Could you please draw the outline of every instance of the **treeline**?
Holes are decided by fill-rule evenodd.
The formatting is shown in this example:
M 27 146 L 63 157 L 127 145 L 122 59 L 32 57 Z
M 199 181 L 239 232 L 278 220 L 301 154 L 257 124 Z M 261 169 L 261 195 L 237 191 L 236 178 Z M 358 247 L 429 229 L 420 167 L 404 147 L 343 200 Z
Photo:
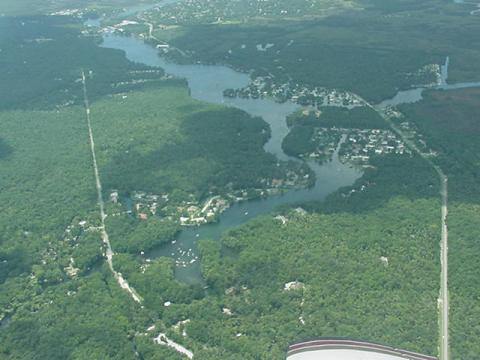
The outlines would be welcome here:
M 388 128 L 388 124 L 383 120 L 377 112 L 370 108 L 365 106 L 357 107 L 350 109 L 343 107 L 330 106 L 320 107 L 320 115 L 318 115 L 314 112 L 310 112 L 306 115 L 300 112 L 294 113 L 287 118 L 287 122 L 289 126 L 312 126 L 328 128 L 343 128 L 366 129 L 383 129 Z
M 480 193 L 476 190 L 480 182 L 480 144 L 478 140 L 480 136 L 480 123 L 478 119 L 478 107 L 480 103 L 480 89 L 468 89 L 466 90 L 444 91 L 433 91 L 424 93 L 424 100 L 416 104 L 401 106 L 401 110 L 405 115 L 407 120 L 413 122 L 426 137 L 427 143 L 435 150 L 439 152 L 438 162 L 448 175 L 451 199 L 466 202 L 480 202 Z
M 156 92 L 146 92 L 134 94 L 120 103 L 112 101 L 99 103 L 92 110 L 100 120 L 94 125 L 98 134 L 97 141 L 100 145 L 101 170 L 105 189 L 117 189 L 124 193 L 140 190 L 158 194 L 170 193 L 171 201 L 192 200 L 188 197 L 193 194 L 198 201 L 213 193 L 222 194 L 240 189 L 265 188 L 272 179 L 287 179 L 287 169 L 300 172 L 300 165 L 280 163 L 277 167 L 278 161 L 275 156 L 264 151 L 263 147 L 270 135 L 269 125 L 260 118 L 252 117 L 238 109 L 209 106 L 192 101 L 182 86 L 169 86 Z M 165 106 L 158 108 L 158 96 L 165 99 Z
M 292 128 L 288 134 L 284 139 L 282 143 L 282 148 L 286 154 L 297 157 L 301 155 L 313 152 L 317 149 L 316 145 L 312 138 L 315 132 L 315 127 L 308 125 L 302 126 L 296 126 Z
M 179 230 L 179 226 L 172 221 L 164 220 L 157 217 L 151 217 L 147 220 L 143 221 L 128 215 L 121 215 L 117 216 L 112 216 L 108 217 L 106 223 L 115 251 L 136 254 L 150 250 L 154 247 L 172 241 Z

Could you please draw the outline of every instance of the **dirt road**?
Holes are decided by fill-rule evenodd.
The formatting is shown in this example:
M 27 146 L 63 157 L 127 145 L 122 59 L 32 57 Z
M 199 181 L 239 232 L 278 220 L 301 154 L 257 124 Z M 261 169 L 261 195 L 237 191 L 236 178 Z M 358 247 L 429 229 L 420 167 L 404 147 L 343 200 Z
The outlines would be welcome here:
M 87 90 L 85 73 L 82 70 L 82 77 L 84 100 L 89 137 L 90 146 L 97 191 L 97 200 L 100 212 L 101 222 L 101 226 L 100 228 L 102 240 L 106 248 L 106 256 L 108 265 L 114 277 L 122 289 L 125 289 L 137 303 L 141 303 L 142 299 L 123 277 L 120 273 L 116 272 L 113 265 L 113 253 L 108 234 L 106 230 L 105 223 L 106 215 L 104 209 L 104 204 L 102 192 L 102 187 L 96 158 L 94 137 L 91 125 L 90 112 L 91 114 L 89 103 Z

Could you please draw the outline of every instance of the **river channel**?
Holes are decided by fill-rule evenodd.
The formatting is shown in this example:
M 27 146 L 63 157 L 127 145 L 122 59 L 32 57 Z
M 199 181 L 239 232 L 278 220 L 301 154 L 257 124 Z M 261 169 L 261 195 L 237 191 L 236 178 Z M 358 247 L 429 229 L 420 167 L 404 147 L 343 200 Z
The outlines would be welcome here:
M 123 50 L 130 61 L 163 68 L 167 74 L 187 79 L 192 98 L 206 102 L 239 108 L 253 116 L 261 116 L 271 126 L 271 138 L 265 145 L 265 150 L 275 155 L 281 160 L 289 160 L 300 161 L 286 155 L 281 148 L 282 141 L 289 131 L 285 118 L 302 107 L 292 102 L 278 103 L 270 99 L 232 99 L 223 97 L 224 90 L 230 88 L 242 88 L 249 84 L 251 76 L 221 65 L 182 65 L 169 62 L 159 56 L 159 51 L 139 38 L 123 36 L 104 32 L 102 47 Z M 363 175 L 361 170 L 339 161 L 338 148 L 331 161 L 323 164 L 308 162 L 316 176 L 316 182 L 313 188 L 301 190 L 292 190 L 282 195 L 237 203 L 221 214 L 218 222 L 197 227 L 186 228 L 180 232 L 175 241 L 154 250 L 147 254 L 148 259 L 164 256 L 175 258 L 177 265 L 175 274 L 177 279 L 189 283 L 201 283 L 202 279 L 198 257 L 198 241 L 204 239 L 218 240 L 226 231 L 257 217 L 271 212 L 280 205 L 300 203 L 311 200 L 321 200 L 342 187 L 351 185 Z M 385 101 L 378 105 L 381 108 L 422 100 L 422 92 L 428 88 L 422 87 L 399 92 L 394 98 Z M 453 89 L 480 86 L 480 83 L 472 83 L 447 85 L 449 58 L 443 67 L 440 85 L 429 87 L 433 89 Z M 90 21 L 85 25 L 98 26 L 98 21 Z
M 297 160 L 286 155 L 281 148 L 282 141 L 289 131 L 285 118 L 302 107 L 291 102 L 279 103 L 269 99 L 230 99 L 223 96 L 224 90 L 228 88 L 243 88 L 251 81 L 249 75 L 235 71 L 229 67 L 217 65 L 181 65 L 169 62 L 159 56 L 158 51 L 153 47 L 134 37 L 119 36 L 114 34 L 104 34 L 102 47 L 123 50 L 129 60 L 151 66 L 162 67 L 168 74 L 187 79 L 191 96 L 197 100 L 239 108 L 254 116 L 261 116 L 271 127 L 271 137 L 265 145 L 265 150 L 274 154 L 281 160 Z M 282 195 L 271 196 L 267 198 L 241 202 L 235 204 L 221 214 L 218 222 L 197 227 L 187 228 L 181 231 L 174 243 L 167 244 L 147 254 L 149 258 L 164 256 L 172 257 L 181 264 L 176 268 L 176 277 L 183 282 L 194 283 L 202 281 L 198 259 L 198 241 L 204 239 L 218 240 L 225 231 L 242 224 L 258 216 L 272 212 L 277 206 L 313 200 L 321 200 L 341 187 L 353 184 L 362 174 L 361 170 L 340 162 L 336 152 L 331 161 L 321 165 L 315 162 L 308 162 L 316 176 L 316 182 L 313 188 L 300 190 L 292 190 Z

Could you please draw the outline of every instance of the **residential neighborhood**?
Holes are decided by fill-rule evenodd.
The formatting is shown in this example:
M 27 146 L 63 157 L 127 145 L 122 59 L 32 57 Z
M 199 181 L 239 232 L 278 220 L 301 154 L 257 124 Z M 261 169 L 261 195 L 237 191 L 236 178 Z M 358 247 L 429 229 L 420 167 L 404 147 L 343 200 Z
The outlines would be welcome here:
M 322 106 L 340 106 L 350 108 L 363 105 L 363 101 L 356 95 L 350 92 L 333 89 L 329 89 L 298 84 L 290 83 L 277 83 L 273 76 L 260 76 L 253 79 L 251 83 L 246 87 L 241 89 L 225 89 L 224 96 L 233 98 L 237 97 L 242 98 L 272 98 L 280 102 L 284 102 L 289 100 L 303 106 L 313 106 L 318 108 Z
M 119 191 L 115 189 L 110 190 L 109 197 L 109 204 L 113 205 L 108 216 L 119 216 L 126 214 L 137 217 L 141 220 L 148 220 L 151 216 L 156 216 L 167 220 L 176 222 L 183 226 L 197 226 L 218 221 L 219 216 L 234 203 L 280 194 L 290 189 L 308 187 L 313 181 L 312 177 L 309 173 L 305 173 L 301 171 L 299 173 L 289 170 L 286 179 L 262 179 L 261 183 L 265 188 L 251 189 L 231 189 L 223 194 L 212 194 L 206 199 L 201 201 L 197 200 L 193 194 L 190 194 L 188 200 L 177 201 L 172 201 L 171 194 L 154 194 L 141 191 L 135 191 L 128 195 L 120 195 Z

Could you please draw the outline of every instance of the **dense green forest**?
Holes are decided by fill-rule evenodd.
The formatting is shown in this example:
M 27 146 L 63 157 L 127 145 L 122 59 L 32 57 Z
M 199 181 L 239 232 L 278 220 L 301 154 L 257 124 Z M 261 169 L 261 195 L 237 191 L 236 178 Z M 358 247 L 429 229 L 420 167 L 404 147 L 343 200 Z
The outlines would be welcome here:
M 280 167 L 276 158 L 263 150 L 264 143 L 268 140 L 270 130 L 267 123 L 261 119 L 252 117 L 239 110 L 204 104 L 191 99 L 185 86 L 170 83 L 159 90 L 131 93 L 126 97 L 116 97 L 98 102 L 92 106 L 92 114 L 97 120 L 94 125 L 99 149 L 99 158 L 105 189 L 118 189 L 124 193 L 140 190 L 160 194 L 169 193 L 174 199 L 185 200 L 192 193 L 198 201 L 213 193 L 224 193 L 231 189 L 240 189 L 263 188 L 264 184 L 272 179 L 286 179 L 286 168 L 297 171 L 300 165 L 281 163 Z M 158 98 L 163 98 L 163 106 L 158 106 Z
M 97 39 L 79 36 L 80 21 L 69 17 L 44 17 L 40 16 L 26 18 L 0 17 L 0 46 L 2 53 L 0 64 L 5 70 L 0 75 L 0 90 L 2 94 L 0 101 L 0 109 L 47 109 L 60 108 L 73 104 L 83 104 L 82 90 L 78 83 L 82 69 L 88 70 L 92 84 L 89 94 L 92 101 L 104 95 L 122 92 L 146 86 L 143 82 L 134 85 L 133 80 L 148 80 L 155 83 L 163 73 L 142 72 L 151 68 L 129 62 L 120 51 L 103 49 L 97 46 Z M 113 84 L 125 84 L 118 86 Z
M 85 139 L 77 135 L 84 131 L 84 119 L 82 110 L 77 108 L 60 113 L 52 112 L 1 112 L 0 133 L 12 149 L 10 156 L 0 160 L 2 169 L 0 175 L 2 220 L 0 224 L 0 233 L 2 253 L 12 258 L 11 262 L 2 263 L 3 275 L 7 278 L 9 273 L 18 274 L 28 271 L 38 252 L 43 252 L 49 242 L 61 239 L 67 226 L 74 220 L 86 217 L 95 206 L 95 194 L 91 188 L 90 182 L 91 178 L 88 148 L 85 148 Z M 56 208 L 55 215 L 51 216 L 52 208 Z
M 115 240 L 115 249 L 120 252 L 138 254 L 152 249 L 154 247 L 166 243 L 175 239 L 175 235 L 180 231 L 179 225 L 172 221 L 164 221 L 153 216 L 146 221 L 142 221 L 129 215 L 122 215 L 120 216 L 110 216 L 107 220 L 106 226 L 110 229 L 109 233 Z
M 480 296 L 480 267 L 478 261 L 480 254 L 479 240 L 480 236 L 480 204 L 454 203 L 449 209 L 449 234 L 450 290 L 451 302 L 450 306 L 451 312 L 451 339 L 452 355 L 457 359 L 468 360 L 476 358 L 480 350 L 480 346 L 477 340 L 480 335 L 480 330 L 478 326 L 478 320 L 480 316 L 480 308 L 478 300 Z
M 95 208 L 95 190 L 92 186 L 93 176 L 85 134 L 84 109 L 77 107 L 59 112 L 29 111 L 13 112 L 0 112 L 0 132 L 4 140 L 12 149 L 11 154 L 0 161 L 0 211 L 2 215 L 0 222 L 0 300 L 0 358 L 5 359 L 76 359 L 99 358 L 112 359 L 131 358 L 131 345 L 127 339 L 128 332 L 135 329 L 136 312 L 126 294 L 120 290 L 109 273 L 102 270 L 92 271 L 102 258 L 100 235 L 96 232 L 83 232 L 78 222 L 88 220 L 88 226 L 96 225 L 98 217 Z M 78 268 L 79 275 L 68 274 L 70 258 L 74 259 L 73 267 Z M 139 320 L 144 323 L 148 317 L 142 315 Z
M 81 84 L 77 82 L 82 67 L 95 69 L 89 79 L 93 102 L 102 95 L 139 88 L 127 85 L 120 89 L 111 87 L 112 83 L 135 79 L 147 68 L 128 63 L 120 52 L 97 48 L 93 40 L 80 38 L 78 32 L 69 28 L 77 23 L 53 18 L 1 19 L 3 29 L 1 33 L 3 56 L 2 84 L 3 88 L 0 113 L 0 210 L 2 214 L 0 228 L 0 359 L 132 359 L 136 351 L 152 354 L 150 358 L 179 359 L 173 350 L 153 345 L 153 340 L 134 336 L 143 332 L 159 316 L 137 306 L 119 286 L 104 263 L 101 237 L 98 231 L 99 217 L 84 108 L 76 105 L 57 106 L 66 99 L 80 100 Z M 112 243 L 123 251 L 135 251 L 172 237 L 178 228 L 160 227 L 153 219 L 147 224 L 134 222 L 127 233 L 113 232 Z M 53 47 L 42 41 L 30 41 L 33 36 L 63 38 Z M 43 69 L 37 73 L 26 68 L 22 74 L 19 58 L 23 58 L 35 69 Z M 144 89 L 160 86 L 161 71 L 155 73 L 156 81 L 143 85 Z M 8 31 L 8 24 L 18 24 L 20 32 Z M 26 37 L 14 45 L 20 35 Z M 64 52 L 73 59 L 61 57 Z
M 480 30 L 480 26 L 475 16 L 469 16 L 467 9 L 448 0 L 435 0 L 418 2 L 399 0 L 386 1 L 362 1 L 360 5 L 366 7 L 361 11 L 342 11 L 334 15 L 301 20 L 290 17 L 276 18 L 251 17 L 237 21 L 203 22 L 187 19 L 162 19 L 163 11 L 150 14 L 151 21 L 163 24 L 167 20 L 176 26 L 166 30 L 162 28 L 155 32 L 156 37 L 169 42 L 190 54 L 192 59 L 183 61 L 201 60 L 206 63 L 225 63 L 247 71 L 254 70 L 257 75 L 273 75 L 276 82 L 325 87 L 351 91 L 375 103 L 392 96 L 400 89 L 405 89 L 414 85 L 435 82 L 436 78 L 432 73 L 421 71 L 424 66 L 430 64 L 443 64 L 447 55 L 451 58 L 449 82 L 479 80 L 478 49 L 475 36 Z M 208 1 L 199 1 L 191 5 L 191 13 L 198 14 L 200 9 L 208 7 Z M 259 51 L 257 45 L 273 44 L 267 51 Z M 179 4 L 178 9 L 187 5 Z
M 285 153 L 291 156 L 298 156 L 309 153 L 313 152 L 317 147 L 315 143 L 312 139 L 315 131 L 315 127 L 308 125 L 304 126 L 296 126 L 292 128 L 288 134 L 284 139 L 282 143 L 282 147 Z
M 139 262 L 135 257 L 131 255 L 124 254 L 118 256 L 117 262 L 118 268 L 123 274 L 127 275 L 131 284 L 143 295 L 145 300 L 144 304 L 152 314 L 158 317 L 161 316 L 162 323 L 170 326 L 175 324 L 175 316 L 182 316 L 181 313 L 173 315 L 169 317 L 164 314 L 170 310 L 164 304 L 168 301 L 178 306 L 191 304 L 193 301 L 201 299 L 205 296 L 202 284 L 190 285 L 180 283 L 175 279 L 174 272 L 175 267 L 173 259 L 167 258 L 159 258 L 148 263 Z
M 280 162 L 262 149 L 271 134 L 267 123 L 238 110 L 191 100 L 185 80 L 165 78 L 163 70 L 130 63 L 121 52 L 97 47 L 99 38 L 82 35 L 79 18 L 47 16 L 19 18 L 0 16 L 0 93 L 0 344 L 0 359 L 139 359 L 179 360 L 185 358 L 169 348 L 155 344 L 152 338 L 162 332 L 193 351 L 197 360 L 283 359 L 289 343 L 318 336 L 343 336 L 360 338 L 433 355 L 437 354 L 438 332 L 437 300 L 439 288 L 440 205 L 437 176 L 430 164 L 420 157 L 389 156 L 373 157 L 361 180 L 319 201 L 286 207 L 227 232 L 220 241 L 202 241 L 200 259 L 204 283 L 188 285 L 175 280 L 175 260 L 167 258 L 148 259 L 141 253 L 173 240 L 180 229 L 174 220 L 151 216 L 143 221 L 125 212 L 125 207 L 108 202 L 106 223 L 114 253 L 114 266 L 145 299 L 140 307 L 117 284 L 105 262 L 87 128 L 79 73 L 86 70 L 93 128 L 105 200 L 115 188 L 122 202 L 136 190 L 169 195 L 173 205 L 239 189 L 262 188 L 274 179 L 286 179 L 288 173 L 306 171 L 297 164 Z M 478 30 L 478 21 L 466 16 L 463 8 L 446 1 L 371 0 L 354 3 L 366 6 L 366 11 L 341 11 L 330 17 L 312 17 L 303 21 L 284 19 L 273 9 L 269 20 L 246 16 L 243 23 L 183 25 L 179 28 L 154 32 L 157 37 L 165 36 L 196 59 L 211 63 L 223 62 L 242 69 L 274 74 L 277 79 L 354 91 L 375 102 L 413 84 L 434 79 L 417 71 L 426 64 L 443 62 L 446 54 L 451 56 L 451 81 L 464 80 L 478 76 L 478 51 L 472 37 Z M 479 218 L 479 90 L 426 91 L 423 101 L 399 108 L 440 155 L 433 160 L 446 170 L 450 180 L 449 239 L 452 356 L 456 359 L 474 360 L 480 352 L 478 320 L 480 316 Z M 312 150 L 315 127 L 386 128 L 385 122 L 369 108 L 344 109 L 325 106 L 320 116 L 295 114 L 288 119 L 291 130 L 283 145 L 286 152 L 297 156 Z M 11 2 L 0 5 L 0 13 L 42 12 L 79 4 L 77 0 L 49 1 L 31 8 L 32 1 Z M 113 9 L 111 0 L 87 2 L 89 6 Z M 269 51 L 258 51 L 256 44 L 273 44 Z
M 136 307 L 104 268 L 100 233 L 89 228 L 97 226 L 99 221 L 90 152 L 88 146 L 84 108 L 70 105 L 79 101 L 80 84 L 75 82 L 84 66 L 105 74 L 97 77 L 97 91 L 92 91 L 92 98 L 112 92 L 111 82 L 133 78 L 129 71 L 140 67 L 128 63 L 119 52 L 97 48 L 92 40 L 79 38 L 78 31 L 68 28 L 73 24 L 66 19 L 44 18 L 11 19 L 2 17 L 0 21 L 2 29 L 0 37 L 2 52 L 1 62 L 4 69 L 1 76 L 2 96 L 0 103 L 0 210 L 2 214 L 0 228 L 0 358 L 5 359 L 131 359 L 135 346 L 133 334 L 144 329 L 151 317 Z
M 430 145 L 440 153 L 439 163 L 448 175 L 451 194 L 451 200 L 480 203 L 480 193 L 476 190 L 480 180 L 480 124 L 478 117 L 478 112 L 480 101 L 480 89 L 466 89 L 465 90 L 443 91 L 433 91 L 425 93 L 424 100 L 417 104 L 401 106 L 401 109 L 407 120 L 411 121 L 425 134 Z
M 106 222 L 115 254 L 114 263 L 145 297 L 146 308 L 136 306 L 119 287 L 104 264 L 103 249 L 98 227 L 100 223 L 84 108 L 79 78 L 83 68 L 86 72 L 101 171 L 108 192 L 111 185 L 128 192 L 144 186 L 149 190 L 173 192 L 171 199 L 185 199 L 190 192 L 199 196 L 222 187 L 264 186 L 260 180 L 285 177 L 287 169 L 298 169 L 297 165 L 279 164 L 273 156 L 264 152 L 263 147 L 269 136 L 269 129 L 264 121 L 236 110 L 203 104 L 190 99 L 184 81 L 163 79 L 163 71 L 128 62 L 121 52 L 98 48 L 95 39 L 80 36 L 77 20 L 69 18 L 39 17 L 35 18 L 1 18 L 1 45 L 7 56 L 2 57 L 2 84 L 5 96 L 0 101 L 0 212 L 0 357 L 11 359 L 131 359 L 135 351 L 152 359 L 179 359 L 174 351 L 154 344 L 151 336 L 142 335 L 149 326 L 160 318 L 164 309 L 162 298 L 187 304 L 204 296 L 202 287 L 179 284 L 174 277 L 174 263 L 167 258 L 153 262 L 150 270 L 141 272 L 142 262 L 134 254 L 173 239 L 178 229 L 177 225 L 154 218 L 144 223 L 127 216 L 109 217 Z M 130 159 L 127 168 L 117 162 Z M 124 157 L 130 150 L 137 157 Z M 159 321 L 158 332 L 166 325 Z
M 61 360 L 70 359 L 132 359 L 135 344 L 133 340 L 135 331 L 142 331 L 142 326 L 135 327 L 134 323 L 147 326 L 149 319 L 148 315 L 140 310 L 118 286 L 109 273 L 105 270 L 42 290 L 40 286 L 27 277 L 17 278 L 17 284 L 8 283 L 6 288 L 12 295 L 16 294 L 16 301 L 21 303 L 9 323 L 0 333 L 1 340 L 0 355 L 3 359 Z M 2 301 L 4 296 L 2 291 Z
M 271 217 L 259 219 L 227 234 L 220 243 L 206 242 L 202 244 L 202 270 L 211 289 L 216 293 L 215 300 L 207 300 L 186 315 L 191 321 L 187 327 L 188 336 L 210 345 L 211 349 L 201 358 L 216 359 L 222 353 L 216 348 L 227 349 L 233 354 L 242 353 L 244 359 L 255 359 L 269 353 L 268 358 L 281 358 L 284 350 L 288 344 L 302 339 L 321 336 L 344 336 L 373 339 L 396 346 L 434 354 L 437 340 L 436 298 L 438 294 L 438 220 L 437 201 L 425 200 L 412 201 L 399 197 L 374 210 L 363 214 L 300 215 L 293 210 L 285 214 L 288 220 L 285 225 Z M 285 283 L 300 281 L 305 286 L 297 290 L 284 291 Z M 222 307 L 231 310 L 232 315 L 221 314 Z M 388 258 L 388 265 L 382 261 L 381 257 Z

